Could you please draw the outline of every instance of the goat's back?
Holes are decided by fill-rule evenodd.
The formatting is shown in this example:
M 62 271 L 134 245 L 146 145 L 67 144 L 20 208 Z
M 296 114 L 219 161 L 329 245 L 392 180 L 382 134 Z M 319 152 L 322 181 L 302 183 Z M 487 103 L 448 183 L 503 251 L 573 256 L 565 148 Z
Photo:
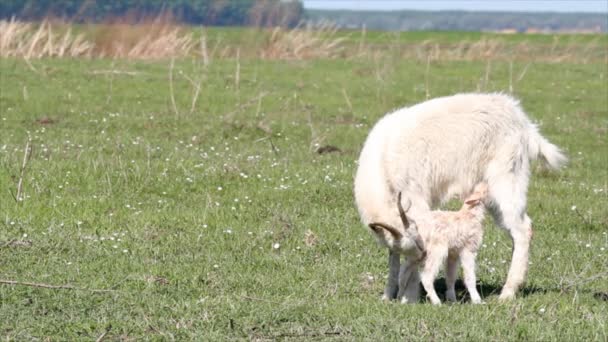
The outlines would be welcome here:
M 387 210 L 391 210 L 390 217 L 396 213 L 396 193 L 401 191 L 413 200 L 413 210 L 426 210 L 455 195 L 467 196 L 477 183 L 490 177 L 490 173 L 506 171 L 525 165 L 540 153 L 538 146 L 549 145 L 559 151 L 540 136 L 536 128 L 528 119 L 516 100 L 504 94 L 460 94 L 431 100 L 411 107 L 401 109 L 387 115 L 379 121 L 369 134 L 361 153 L 355 181 L 355 197 L 363 223 L 381 219 L 389 220 Z

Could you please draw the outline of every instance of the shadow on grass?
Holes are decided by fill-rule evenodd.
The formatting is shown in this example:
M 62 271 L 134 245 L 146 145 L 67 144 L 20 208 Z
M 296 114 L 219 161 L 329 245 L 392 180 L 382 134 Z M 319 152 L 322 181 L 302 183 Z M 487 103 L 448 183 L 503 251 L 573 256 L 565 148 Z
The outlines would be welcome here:
M 477 288 L 482 299 L 492 296 L 498 296 L 502 288 L 502 284 L 496 284 L 478 283 Z M 518 296 L 526 297 L 535 294 L 543 294 L 549 292 L 561 292 L 556 289 L 548 289 L 532 286 L 525 286 L 518 292 Z M 470 299 L 468 292 L 462 280 L 458 279 L 455 284 L 457 297 L 459 301 L 469 301 Z M 445 278 L 438 278 L 434 284 L 436 291 L 441 298 L 445 293 L 446 289 Z M 422 287 L 423 299 L 426 293 Z

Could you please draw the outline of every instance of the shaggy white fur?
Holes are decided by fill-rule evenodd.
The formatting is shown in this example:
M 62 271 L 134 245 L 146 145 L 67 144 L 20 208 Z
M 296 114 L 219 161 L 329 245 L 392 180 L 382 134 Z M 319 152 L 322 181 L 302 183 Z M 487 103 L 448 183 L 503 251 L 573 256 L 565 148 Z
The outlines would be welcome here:
M 414 218 L 456 195 L 462 198 L 471 193 L 475 184 L 484 181 L 488 184 L 489 198 L 489 209 L 497 223 L 508 231 L 513 241 L 513 254 L 507 279 L 500 296 L 501 300 L 513 298 L 517 290 L 524 280 L 527 269 L 529 245 L 531 237 L 531 221 L 526 212 L 526 199 L 530 170 L 530 161 L 539 158 L 548 168 L 557 169 L 567 160 L 560 150 L 540 135 L 536 126 L 531 123 L 515 99 L 503 94 L 479 94 L 473 93 L 433 99 L 408 108 L 398 110 L 382 118 L 371 131 L 362 149 L 355 181 L 355 199 L 363 224 L 381 222 L 393 227 L 400 227 L 401 223 L 396 203 L 397 193 L 402 192 L 404 197 L 411 200 L 412 206 L 409 212 Z M 397 297 L 400 254 L 414 261 L 419 255 L 419 250 L 414 242 L 418 238 L 413 231 L 401 228 L 410 238 L 397 241 L 391 233 L 384 229 L 375 234 L 383 245 L 389 248 L 389 275 L 383 298 L 390 299 Z M 419 294 L 418 273 L 414 272 L 407 288 L 402 291 L 408 302 L 417 301 Z

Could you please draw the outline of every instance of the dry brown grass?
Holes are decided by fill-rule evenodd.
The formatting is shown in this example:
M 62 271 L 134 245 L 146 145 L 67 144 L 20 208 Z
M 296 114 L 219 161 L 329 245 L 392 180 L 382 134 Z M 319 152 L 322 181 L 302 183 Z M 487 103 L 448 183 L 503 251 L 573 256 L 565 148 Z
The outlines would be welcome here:
M 15 57 L 27 59 L 49 57 L 82 57 L 140 59 L 158 59 L 189 56 L 200 43 L 196 42 L 191 32 L 168 21 L 155 20 L 134 25 L 119 22 L 96 26 L 87 33 L 72 34 L 72 25 L 58 22 L 52 23 L 46 20 L 38 24 L 23 22 L 12 19 L 8 21 L 0 21 L 0 57 Z
M 50 21 L 46 20 L 36 25 L 11 19 L 10 21 L 0 20 L 0 56 L 5 57 L 20 57 L 26 59 L 48 57 L 88 57 L 92 55 L 94 44 L 86 40 L 83 34 L 72 34 L 72 28 L 68 25 L 52 25 Z
M 273 30 L 266 44 L 260 50 L 260 57 L 264 59 L 295 59 L 334 58 L 339 56 L 343 50 L 342 44 L 345 38 L 335 37 L 338 30 L 336 25 L 327 22 L 315 25 L 309 24 L 304 24 L 290 30 L 278 27 Z
M 559 63 L 564 62 L 587 63 L 608 59 L 608 50 L 602 47 L 598 40 L 594 40 L 582 45 L 578 43 L 554 45 L 525 42 L 512 43 L 498 38 L 484 38 L 473 41 L 464 40 L 457 43 L 439 43 L 428 40 L 419 43 L 403 44 L 397 48 L 393 47 L 393 51 L 397 50 L 400 58 L 415 59 L 425 62 L 429 59 L 433 61 L 527 61 L 533 60 L 540 62 Z M 359 56 L 373 57 L 378 54 L 391 50 L 392 47 L 372 45 L 368 45 Z
M 207 66 L 211 60 L 227 58 L 242 59 L 253 58 L 287 60 L 304 60 L 322 58 L 370 58 L 374 61 L 389 56 L 405 59 L 415 59 L 427 63 L 435 61 L 535 61 L 556 63 L 567 62 L 584 63 L 608 61 L 608 50 L 598 38 L 584 44 L 559 42 L 557 37 L 552 44 L 532 42 L 515 42 L 495 37 L 486 37 L 476 40 L 465 40 L 449 43 L 430 40 L 415 42 L 400 41 L 381 43 L 366 43 L 366 29 L 362 30 L 360 39 L 352 39 L 352 35 L 339 33 L 336 25 L 327 22 L 314 25 L 304 24 L 292 29 L 278 27 L 272 30 L 256 31 L 246 31 L 250 35 L 255 35 L 256 39 L 241 38 L 223 41 L 221 34 L 208 41 L 205 32 L 199 36 L 191 27 L 178 25 L 170 16 L 163 16 L 135 21 L 122 20 L 77 28 L 79 34 L 73 34 L 73 26 L 69 23 L 45 21 L 35 24 L 13 20 L 0 22 L 0 56 L 30 59 L 48 57 L 80 57 L 154 60 L 199 56 Z
M 120 23 L 114 23 L 98 26 L 93 35 L 94 39 L 94 55 L 98 57 L 105 57 L 131 59 L 159 59 L 183 57 L 192 54 L 197 44 L 192 33 L 168 20 L 155 20 L 138 24 Z
M 207 61 L 212 57 L 223 58 L 236 58 L 236 55 L 249 55 L 264 59 L 305 59 L 338 57 L 343 50 L 342 43 L 344 38 L 336 37 L 337 27 L 329 23 L 301 25 L 293 29 L 276 28 L 268 33 L 268 39 L 249 53 L 243 53 L 241 47 L 227 44 L 223 46 L 215 46 L 209 56 L 205 35 L 196 40 L 191 29 L 176 24 L 169 18 L 164 16 L 135 23 L 117 21 L 85 28 L 84 32 L 74 36 L 70 24 L 60 23 L 53 24 L 46 20 L 38 25 L 14 20 L 8 21 L 0 21 L 0 40 L 1 56 L 25 58 L 60 57 L 81 57 L 135 59 L 165 59 L 199 55 Z

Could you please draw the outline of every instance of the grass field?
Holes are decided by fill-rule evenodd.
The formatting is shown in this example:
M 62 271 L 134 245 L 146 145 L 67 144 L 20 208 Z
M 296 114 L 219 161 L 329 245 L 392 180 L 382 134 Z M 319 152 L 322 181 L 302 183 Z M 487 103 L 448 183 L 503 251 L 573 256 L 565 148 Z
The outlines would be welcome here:
M 559 48 L 579 39 L 604 56 L 579 62 L 537 61 L 534 54 L 509 60 L 432 60 L 405 57 L 389 52 L 358 57 L 283 61 L 254 58 L 215 58 L 207 67 L 194 58 L 150 62 L 94 59 L 0 59 L 0 279 L 22 284 L 0 284 L 0 337 L 4 340 L 210 340 L 241 339 L 424 340 L 608 340 L 608 77 L 605 36 L 556 39 Z M 468 305 L 464 289 L 460 286 L 461 303 L 436 307 L 424 303 L 408 305 L 380 302 L 386 274 L 386 253 L 359 222 L 353 199 L 352 184 L 359 150 L 373 123 L 388 111 L 433 97 L 468 91 L 512 91 L 547 138 L 567 151 L 571 163 L 557 175 L 535 171 L 529 191 L 529 212 L 535 227 L 527 283 L 516 300 L 504 304 L 496 301 L 510 262 L 511 240 L 489 220 L 478 262 L 478 284 L 486 305 Z M 454 34 L 436 33 L 423 39 L 454 42 Z M 318 154 L 317 148 L 334 145 L 340 151 Z M 505 42 L 521 42 L 524 36 L 504 36 Z M 408 43 L 408 34 L 402 34 L 399 40 Z M 72 288 L 43 288 L 43 284 Z M 445 286 L 438 280 L 439 293 Z

